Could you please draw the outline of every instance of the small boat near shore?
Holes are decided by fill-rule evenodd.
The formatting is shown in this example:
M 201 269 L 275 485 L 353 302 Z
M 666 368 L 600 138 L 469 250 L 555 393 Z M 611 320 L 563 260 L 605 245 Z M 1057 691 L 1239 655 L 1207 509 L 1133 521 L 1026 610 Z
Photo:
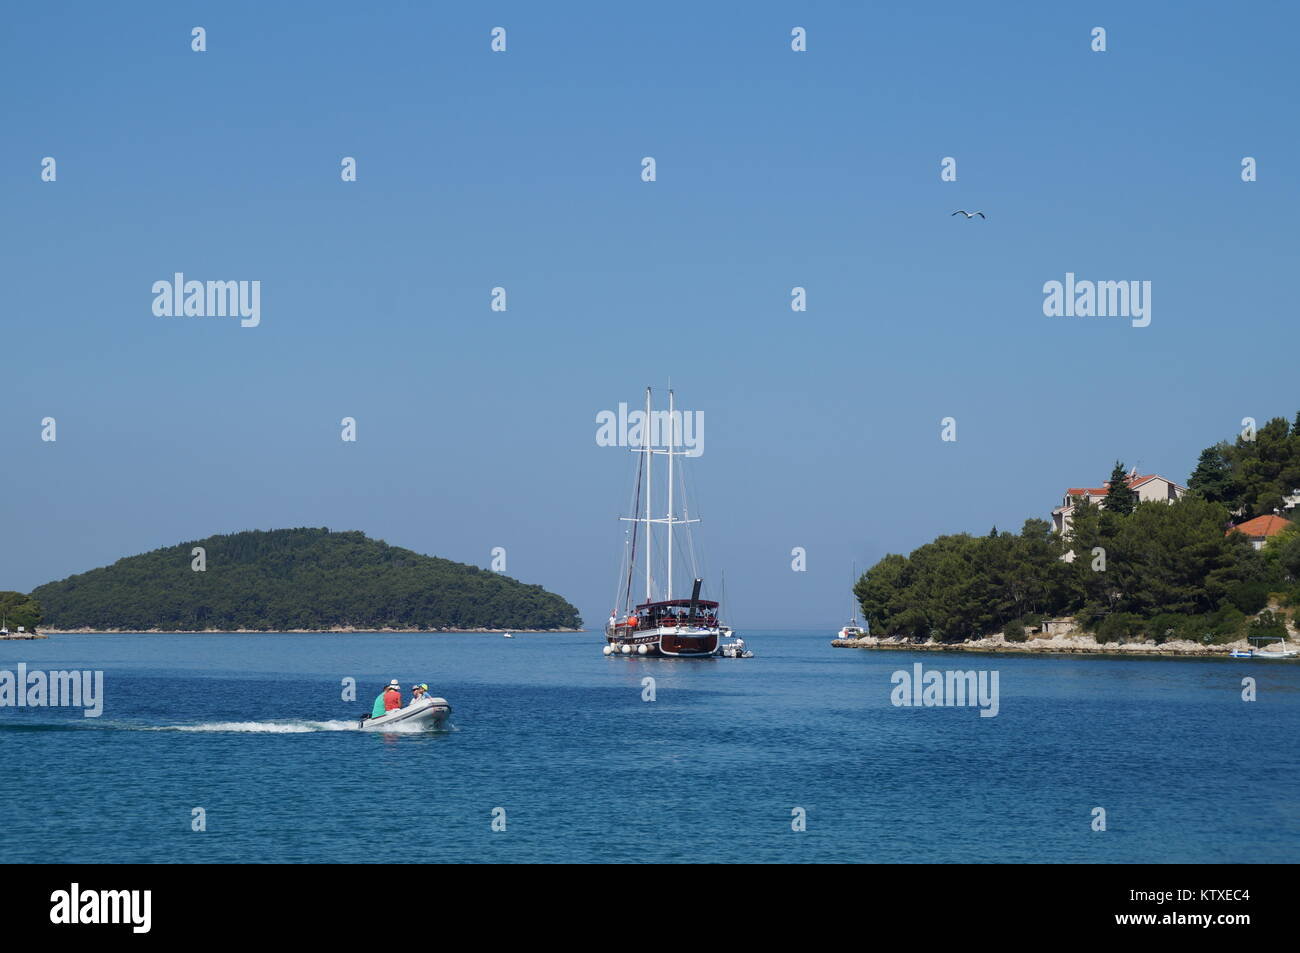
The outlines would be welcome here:
M 451 712 L 451 707 L 445 698 L 427 696 L 404 707 L 390 711 L 379 717 L 372 717 L 368 714 L 362 716 L 358 726 L 361 730 L 379 730 L 400 727 L 404 729 L 417 727 L 435 729 L 442 728 Z
M 1244 659 L 1283 660 L 1300 658 L 1300 651 L 1286 648 L 1286 638 L 1282 636 L 1249 636 L 1250 642 L 1267 641 L 1275 641 L 1279 643 L 1278 651 L 1272 652 L 1262 648 L 1252 648 L 1245 650 L 1235 650 L 1230 653 L 1230 658 Z
M 853 640 L 865 637 L 868 633 L 858 625 L 856 615 L 858 606 L 856 595 L 851 595 L 851 619 L 849 624 L 842 627 L 836 637 L 841 640 Z M 857 583 L 856 562 L 853 566 L 853 584 Z

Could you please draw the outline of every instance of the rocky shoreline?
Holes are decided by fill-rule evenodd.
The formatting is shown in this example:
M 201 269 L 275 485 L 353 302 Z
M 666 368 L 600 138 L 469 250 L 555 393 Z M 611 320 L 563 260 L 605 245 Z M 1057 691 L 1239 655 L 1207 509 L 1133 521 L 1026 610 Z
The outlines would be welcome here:
M 999 635 L 961 643 L 919 642 L 868 636 L 858 639 L 834 639 L 831 644 L 835 647 L 911 651 L 954 652 L 997 654 L 1055 654 L 1134 657 L 1227 658 L 1232 652 L 1252 648 L 1246 640 L 1218 645 L 1205 645 L 1183 640 L 1172 640 L 1158 645 L 1154 642 L 1098 643 L 1092 635 L 1076 634 L 1030 639 L 1024 642 L 1011 642 Z M 1289 649 L 1300 648 L 1300 644 L 1290 639 L 1285 647 Z
M 45 629 L 45 633 L 56 634 L 176 634 L 180 635 L 199 634 L 302 634 L 337 633 L 418 633 L 441 634 L 494 633 L 575 633 L 587 630 L 567 628 L 538 630 L 517 628 L 432 629 L 422 628 L 360 628 L 348 626 L 337 626 L 328 628 L 277 630 L 249 629 L 233 629 L 176 630 L 162 629 L 96 629 L 88 628 L 58 629 Z M 45 638 L 45 634 L 36 637 Z
M 27 640 L 45 639 L 48 637 L 46 633 L 35 631 L 30 632 L 11 632 L 6 635 L 0 635 L 0 641 Z

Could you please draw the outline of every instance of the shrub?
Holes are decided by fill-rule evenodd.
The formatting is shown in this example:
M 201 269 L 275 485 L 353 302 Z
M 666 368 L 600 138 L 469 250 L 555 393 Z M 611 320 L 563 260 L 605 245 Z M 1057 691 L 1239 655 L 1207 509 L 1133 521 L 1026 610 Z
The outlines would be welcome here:
M 1247 615 L 1253 615 L 1268 606 L 1270 585 L 1268 581 L 1254 580 L 1240 583 L 1230 589 L 1227 595 L 1228 602 Z
M 1245 626 L 1246 616 L 1238 609 L 1230 605 L 1221 608 L 1215 612 L 1206 617 L 1211 626 L 1209 644 L 1223 644 L 1237 641 L 1242 637 Z M 1206 641 L 1203 635 L 1201 641 Z
M 1249 635 L 1253 637 L 1287 637 L 1287 632 L 1284 617 L 1266 609 L 1258 615 L 1249 625 Z
M 19 625 L 30 631 L 35 631 L 42 620 L 42 610 L 40 604 L 33 597 L 14 591 L 2 591 L 0 595 L 0 611 L 7 619 L 8 625 L 15 630 Z
M 1158 645 L 1167 641 L 1196 637 L 1189 634 L 1197 628 L 1197 617 L 1180 615 L 1171 613 L 1164 613 L 1153 618 L 1144 626 L 1147 637 Z
M 1142 620 L 1137 615 L 1130 613 L 1113 613 L 1104 617 L 1096 629 L 1095 636 L 1098 641 L 1104 643 L 1111 643 L 1125 641 L 1135 638 L 1144 627 Z

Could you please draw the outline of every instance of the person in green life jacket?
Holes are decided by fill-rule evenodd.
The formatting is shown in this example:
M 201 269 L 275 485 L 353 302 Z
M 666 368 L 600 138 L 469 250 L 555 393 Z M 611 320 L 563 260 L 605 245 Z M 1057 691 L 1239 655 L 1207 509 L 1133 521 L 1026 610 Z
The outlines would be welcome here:
M 377 718 L 389 711 L 395 710 L 401 707 L 400 685 L 396 679 L 392 679 L 383 692 L 376 698 L 372 707 L 371 718 Z

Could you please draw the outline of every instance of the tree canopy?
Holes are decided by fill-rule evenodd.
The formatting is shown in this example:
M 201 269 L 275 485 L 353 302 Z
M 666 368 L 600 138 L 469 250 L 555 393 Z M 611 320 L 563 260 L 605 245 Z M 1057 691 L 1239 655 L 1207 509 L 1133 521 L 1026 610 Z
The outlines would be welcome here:
M 1189 488 L 1211 501 L 1222 503 L 1238 521 L 1269 514 L 1284 507 L 1284 498 L 1300 487 L 1300 413 L 1293 426 L 1283 417 L 1272 418 L 1255 432 L 1246 431 L 1238 435 L 1234 443 L 1221 442 L 1203 450 L 1188 483 Z
M 1139 495 L 1130 483 L 1125 467 L 1122 462 L 1116 461 L 1107 485 L 1107 491 L 1104 501 L 1105 509 L 1116 514 L 1126 516 L 1133 512 L 1139 500 Z
M 1300 605 L 1300 528 L 1290 527 L 1257 552 L 1242 533 L 1224 533 L 1231 521 L 1228 508 L 1234 499 L 1261 506 L 1288 479 L 1284 465 L 1252 484 L 1250 475 L 1265 471 L 1240 463 L 1240 478 L 1213 447 L 1202 455 L 1199 486 L 1211 492 L 1191 492 L 1175 502 L 1138 502 L 1118 462 L 1102 506 L 1081 498 L 1074 504 L 1069 538 L 1056 537 L 1045 520 L 1027 520 L 1019 536 L 1005 533 L 942 536 L 907 555 L 888 554 L 860 578 L 853 589 L 874 635 L 953 641 L 1022 631 L 1025 622 L 1068 613 L 1104 640 L 1143 635 L 1161 641 L 1172 636 L 1204 641 L 1228 641 L 1246 635 L 1246 617 L 1263 611 L 1275 593 L 1288 605 Z M 1253 625 L 1278 627 L 1284 623 L 1272 617 Z M 1266 428 L 1275 439 L 1284 430 L 1271 422 Z
M 34 631 L 42 620 L 42 610 L 38 601 L 30 596 L 15 591 L 0 591 L 0 620 L 6 624 L 11 631 L 16 631 L 20 625 L 28 631 Z
M 909 557 L 891 553 L 860 577 L 854 590 L 873 634 L 959 641 L 999 631 L 1005 623 L 1034 614 L 1050 614 L 1064 609 L 1070 565 L 1060 559 L 1063 551 L 1046 520 L 1027 519 L 1019 536 L 1008 532 L 979 537 L 962 534 L 941 537 L 915 550 Z
M 47 627 L 137 630 L 158 629 L 180 631 L 245 629 L 260 630 L 359 628 L 471 629 L 476 628 L 556 629 L 582 626 L 576 609 L 559 596 L 490 571 L 388 545 L 358 532 L 332 532 L 324 528 L 300 528 L 219 535 L 153 551 L 38 587 L 32 594 L 44 608 Z M 192 569 L 192 549 L 205 549 L 206 571 Z

